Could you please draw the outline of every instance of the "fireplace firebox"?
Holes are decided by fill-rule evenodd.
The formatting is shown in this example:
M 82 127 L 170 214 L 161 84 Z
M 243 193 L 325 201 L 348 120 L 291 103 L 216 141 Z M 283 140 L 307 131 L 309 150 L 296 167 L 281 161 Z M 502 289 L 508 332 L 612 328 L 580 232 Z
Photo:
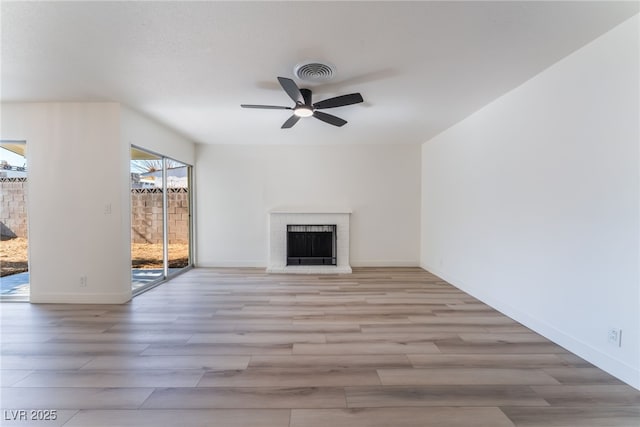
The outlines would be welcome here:
M 336 244 L 336 225 L 287 225 L 287 265 L 337 265 Z

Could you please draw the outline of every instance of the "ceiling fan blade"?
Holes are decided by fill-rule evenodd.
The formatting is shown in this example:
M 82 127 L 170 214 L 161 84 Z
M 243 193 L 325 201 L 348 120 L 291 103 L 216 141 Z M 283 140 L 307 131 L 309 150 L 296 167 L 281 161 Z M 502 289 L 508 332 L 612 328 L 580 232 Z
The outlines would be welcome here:
M 262 105 L 242 104 L 241 103 L 241 107 L 244 108 L 266 109 L 285 109 L 292 110 L 292 108 L 290 107 L 280 106 Z
M 325 113 L 318 111 L 313 112 L 313 117 L 330 124 L 336 126 L 340 127 L 347 123 L 348 122 L 338 117 Z
M 286 121 L 284 123 L 281 127 L 283 129 L 290 128 L 294 126 L 298 121 L 300 118 L 300 117 L 294 114 Z
M 311 106 L 312 96 L 312 91 L 309 89 L 302 88 L 300 91 L 303 97 L 304 103 L 304 105 Z
M 363 102 L 363 99 L 360 93 L 354 93 L 327 99 L 313 104 L 313 108 L 320 109 L 331 108 L 349 105 Z
M 299 102 L 303 102 L 303 97 L 298 87 L 295 82 L 291 79 L 286 78 L 282 77 L 278 77 L 277 79 L 284 90 L 294 102 L 298 103 Z

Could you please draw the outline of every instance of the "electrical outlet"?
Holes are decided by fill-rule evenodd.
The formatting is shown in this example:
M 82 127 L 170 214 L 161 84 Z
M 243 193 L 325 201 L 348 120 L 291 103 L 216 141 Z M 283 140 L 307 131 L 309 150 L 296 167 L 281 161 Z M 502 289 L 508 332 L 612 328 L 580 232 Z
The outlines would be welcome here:
M 81 276 L 80 277 L 79 286 L 82 287 L 86 287 L 87 285 L 87 276 L 83 276 L 85 275 Z
M 622 330 L 620 329 L 612 328 L 608 330 L 607 336 L 607 340 L 609 344 L 619 347 L 621 347 L 622 343 Z
M 104 207 L 104 214 L 106 215 L 110 215 L 112 212 L 112 208 L 111 203 L 106 203 Z

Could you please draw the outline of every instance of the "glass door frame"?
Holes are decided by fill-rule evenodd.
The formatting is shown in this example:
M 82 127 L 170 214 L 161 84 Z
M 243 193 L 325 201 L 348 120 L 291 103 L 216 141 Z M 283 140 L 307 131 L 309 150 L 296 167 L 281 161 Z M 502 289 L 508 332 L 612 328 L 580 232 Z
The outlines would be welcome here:
M 193 268 L 193 243 L 194 239 L 193 202 L 193 183 L 192 178 L 193 166 L 183 162 L 142 147 L 131 145 L 129 151 L 136 150 L 141 151 L 157 157 L 162 161 L 162 202 L 163 258 L 162 277 L 136 288 L 133 287 L 133 277 L 132 280 L 132 295 L 136 296 L 156 286 Z M 187 172 L 188 222 L 187 226 L 188 248 L 188 265 L 175 272 L 169 272 L 169 229 L 168 188 L 167 184 L 168 178 L 167 167 L 170 161 L 182 164 L 187 168 Z M 131 196 L 130 194 L 130 218 L 132 213 Z M 130 153 L 130 165 L 133 160 Z M 128 172 L 131 173 L 131 165 Z M 133 227 L 133 224 L 131 224 L 130 231 Z M 130 240 L 132 244 L 132 233 Z
M 24 195 L 25 222 L 26 228 L 27 252 L 26 257 L 27 267 L 27 271 L 23 273 L 30 274 L 31 268 L 30 254 L 29 247 L 30 243 L 29 226 L 29 208 L 28 204 L 29 190 L 29 185 L 28 174 L 29 168 L 26 164 L 27 160 L 27 156 L 26 152 L 27 148 L 27 140 L 7 139 L 0 139 L 0 145 L 15 145 L 24 146 L 23 153 L 20 153 L 4 146 L 1 148 L 24 158 L 25 162 L 25 166 L 22 167 L 25 174 L 25 179 L 23 187 Z M 30 302 L 31 288 L 29 275 L 29 280 L 25 283 L 19 283 L 19 285 L 25 285 L 27 290 L 26 293 L 0 295 L 0 302 Z M 7 279 L 14 274 L 5 276 Z M 15 170 L 20 171 L 20 169 Z

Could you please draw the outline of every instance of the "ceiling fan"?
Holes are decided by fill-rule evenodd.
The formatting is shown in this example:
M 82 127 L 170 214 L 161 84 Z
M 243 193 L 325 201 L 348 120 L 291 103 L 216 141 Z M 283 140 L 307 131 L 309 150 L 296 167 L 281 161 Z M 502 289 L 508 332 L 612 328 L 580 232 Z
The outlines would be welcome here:
M 272 109 L 292 110 L 293 114 L 289 119 L 285 121 L 281 128 L 291 128 L 297 123 L 300 118 L 312 116 L 329 124 L 340 127 L 348 122 L 333 115 L 325 113 L 319 110 L 344 106 L 364 102 L 360 93 L 354 93 L 330 98 L 316 103 L 312 103 L 312 91 L 304 88 L 299 88 L 292 79 L 282 77 L 278 77 L 278 81 L 284 90 L 295 103 L 294 107 L 263 105 L 241 104 L 241 108 Z

